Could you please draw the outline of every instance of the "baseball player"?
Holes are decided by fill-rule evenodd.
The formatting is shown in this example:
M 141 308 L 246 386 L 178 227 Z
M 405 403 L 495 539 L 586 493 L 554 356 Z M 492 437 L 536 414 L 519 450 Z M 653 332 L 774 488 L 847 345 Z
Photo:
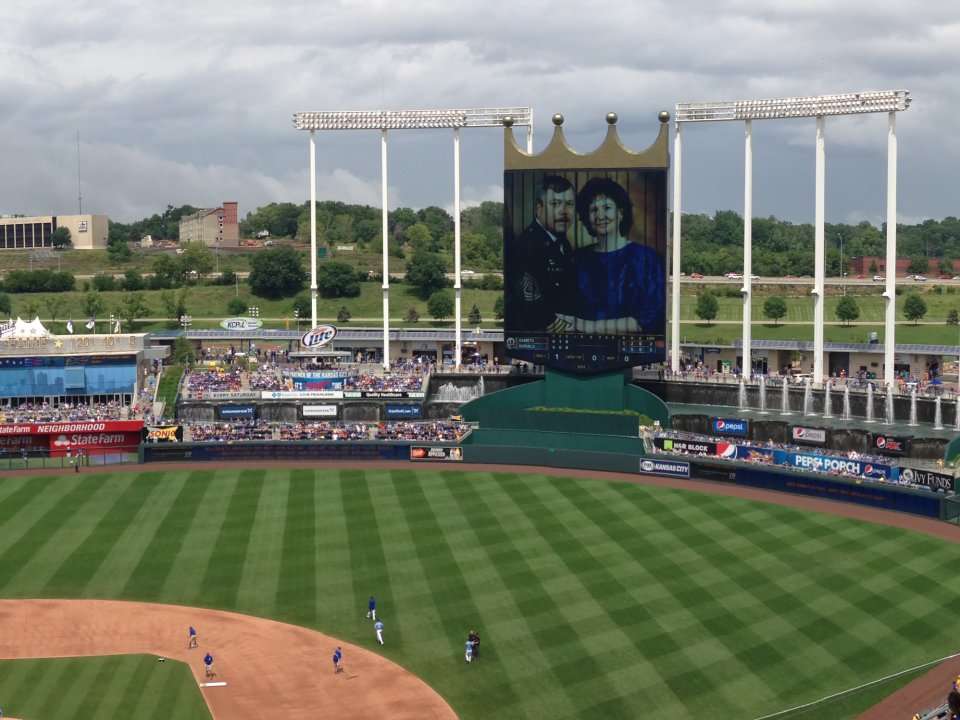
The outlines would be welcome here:
M 368 612 L 366 616 L 368 619 L 372 619 L 376 622 L 376 602 L 374 596 L 370 596 L 368 603 Z
M 188 631 L 188 649 L 198 647 L 198 643 L 197 632 L 193 626 L 189 626 Z
M 207 678 L 212 678 L 215 674 L 213 670 L 213 665 L 214 659 L 211 653 L 208 652 L 203 659 Z
M 342 652 L 339 646 L 337 646 L 333 655 L 333 662 L 336 674 L 342 671 Z
M 383 634 L 384 625 L 382 620 L 377 620 L 374 626 L 376 634 L 377 639 L 380 645 L 384 645 Z
M 468 664 L 472 662 L 473 654 L 473 643 L 468 639 L 465 645 L 465 660 Z

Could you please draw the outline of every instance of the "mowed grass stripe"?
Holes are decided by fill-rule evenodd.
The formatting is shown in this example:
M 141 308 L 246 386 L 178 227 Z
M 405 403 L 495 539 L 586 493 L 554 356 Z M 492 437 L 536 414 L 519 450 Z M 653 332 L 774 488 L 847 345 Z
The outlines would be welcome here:
M 66 483 L 56 483 L 52 478 L 32 478 L 24 480 L 18 489 L 0 501 L 0 554 L 9 550 L 30 527 L 39 518 L 69 489 Z
M 366 611 L 368 596 L 376 596 L 378 613 L 395 615 L 398 611 L 392 589 L 367 478 L 363 471 L 343 470 L 340 474 L 340 485 L 344 512 L 347 525 L 347 536 L 350 552 L 354 602 L 358 613 Z M 402 644 L 402 631 L 399 622 L 392 634 L 398 644 Z
M 635 718 L 638 697 L 630 697 L 640 690 L 620 674 L 622 662 L 630 662 L 630 656 L 615 652 L 616 642 L 633 644 L 607 612 L 608 605 L 629 596 L 629 590 L 600 563 L 596 560 L 580 538 L 573 534 L 538 494 L 562 498 L 556 486 L 564 480 L 548 483 L 539 477 L 526 477 L 509 474 L 496 474 L 500 486 L 510 496 L 545 543 L 554 550 L 569 574 L 567 598 L 578 605 L 578 615 L 584 612 L 582 598 L 586 594 L 592 601 L 586 615 L 589 620 L 572 623 L 568 620 L 560 624 L 557 620 L 572 611 L 558 605 L 551 593 L 545 593 L 545 600 L 537 604 L 550 607 L 553 626 L 543 626 L 537 635 L 539 642 L 553 647 L 554 657 L 553 671 L 579 715 L 615 718 Z M 586 642 L 581 635 L 590 625 L 593 635 L 605 637 L 600 641 Z M 617 628 L 615 636 L 610 633 L 612 628 Z M 591 533 L 598 529 L 586 526 Z
M 212 544 L 212 550 L 201 585 L 203 604 L 215 607 L 236 607 L 238 589 L 247 557 L 252 528 L 264 486 L 265 470 L 246 470 L 240 473 L 228 504 L 225 516 L 216 539 Z
M 130 599 L 157 600 L 184 541 L 184 537 L 198 511 L 206 493 L 215 484 L 210 481 L 210 472 L 190 472 L 153 535 L 119 596 Z
M 280 569 L 283 558 L 283 539 L 287 518 L 287 500 L 289 481 L 289 472 L 285 470 L 269 470 L 265 476 L 263 489 L 250 535 L 246 558 L 237 592 L 236 604 L 238 609 L 247 607 L 275 608 L 275 598 L 279 581 Z
M 401 470 L 391 472 L 399 505 L 410 531 L 416 553 L 420 558 L 440 622 L 437 634 L 448 642 L 447 657 L 461 663 L 467 633 L 483 615 L 444 532 L 432 507 L 423 483 L 436 482 L 435 476 L 427 475 L 423 478 L 413 471 Z M 481 667 L 483 675 L 472 682 L 457 683 L 464 699 L 471 704 L 488 702 L 495 696 L 498 708 L 511 708 L 519 706 L 521 698 L 509 673 L 509 658 L 497 662 L 496 652 L 489 644 L 481 649 L 484 660 L 478 661 L 478 675 Z M 457 666 L 447 665 L 446 658 L 441 656 L 439 664 L 441 668 Z
M 99 487 L 98 476 L 85 476 L 72 482 L 61 481 L 50 483 L 51 492 L 60 494 L 59 499 L 50 506 L 43 515 L 36 519 L 22 535 L 0 555 L 0 588 L 4 588 L 3 594 L 8 597 L 17 595 L 6 591 L 7 585 L 30 559 L 51 540 L 62 523 L 87 501 Z
M 57 662 L 49 675 L 53 676 L 55 692 L 51 692 L 36 714 L 37 718 L 55 718 L 66 710 L 72 715 L 73 710 L 82 700 L 90 690 L 89 682 L 96 670 L 95 665 L 89 662 L 65 661 Z
M 124 657 L 119 655 L 88 659 L 92 666 L 97 668 L 96 676 L 90 684 L 90 690 L 76 707 L 76 718 L 89 718 L 110 717 L 99 713 L 100 709 L 106 698 L 106 688 L 124 663 Z M 169 712 L 166 717 L 170 717 Z
M 288 476 L 285 519 L 280 560 L 280 570 L 274 600 L 277 616 L 291 622 L 313 625 L 317 620 L 317 567 L 316 549 L 317 541 L 316 474 L 310 469 L 297 469 L 289 472 Z
M 69 553 L 44 586 L 42 595 L 48 597 L 69 597 L 79 587 L 84 587 L 94 575 L 128 526 L 129 521 L 144 505 L 158 485 L 159 476 L 155 473 L 142 473 L 134 476 L 123 492 L 118 494 L 114 503 L 101 517 L 87 537 Z

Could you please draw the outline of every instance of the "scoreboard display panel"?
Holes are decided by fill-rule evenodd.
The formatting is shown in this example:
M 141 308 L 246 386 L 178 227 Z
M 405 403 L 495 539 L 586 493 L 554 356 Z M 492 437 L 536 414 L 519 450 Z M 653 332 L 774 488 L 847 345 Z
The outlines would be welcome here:
M 504 241 L 504 325 L 507 354 L 511 357 L 569 372 L 589 374 L 665 361 L 666 305 L 666 168 L 645 169 L 509 170 L 505 172 Z

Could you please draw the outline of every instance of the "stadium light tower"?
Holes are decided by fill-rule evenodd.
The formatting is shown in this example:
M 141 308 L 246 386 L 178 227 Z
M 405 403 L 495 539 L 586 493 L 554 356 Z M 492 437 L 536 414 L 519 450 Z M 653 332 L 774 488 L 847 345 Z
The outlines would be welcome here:
M 315 213 L 316 193 L 316 161 L 315 132 L 337 130 L 380 130 L 381 143 L 382 262 L 383 324 L 383 366 L 388 369 L 390 364 L 389 333 L 389 309 L 387 132 L 394 130 L 452 129 L 454 138 L 454 266 L 456 355 L 455 364 L 459 369 L 462 354 L 460 196 L 460 129 L 466 127 L 502 127 L 504 117 L 512 117 L 516 126 L 527 126 L 527 140 L 528 152 L 532 152 L 532 111 L 530 107 L 506 107 L 500 108 L 448 109 L 417 110 L 337 111 L 297 112 L 292 116 L 295 129 L 309 131 L 311 238 L 311 316 L 312 328 L 317 325 L 316 224 Z
M 680 103 L 675 106 L 674 199 L 671 368 L 679 371 L 679 305 L 681 165 L 681 128 L 684 123 L 741 121 L 745 124 L 744 222 L 743 315 L 742 337 L 743 371 L 752 372 L 751 321 L 752 275 L 752 121 L 814 117 L 816 122 L 815 189 L 815 277 L 812 293 L 814 300 L 814 383 L 823 383 L 825 272 L 825 116 L 888 113 L 886 269 L 884 356 L 885 360 L 884 381 L 888 384 L 893 382 L 895 336 L 896 263 L 896 182 L 897 164 L 896 113 L 909 109 L 911 98 L 908 90 L 888 90 L 829 95 L 721 102 Z

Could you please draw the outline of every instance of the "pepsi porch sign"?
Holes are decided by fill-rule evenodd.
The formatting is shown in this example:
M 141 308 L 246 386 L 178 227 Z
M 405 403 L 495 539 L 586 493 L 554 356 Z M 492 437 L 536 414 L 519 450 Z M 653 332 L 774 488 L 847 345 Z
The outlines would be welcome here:
M 301 345 L 309 349 L 315 349 L 325 346 L 333 340 L 337 333 L 337 328 L 331 325 L 319 325 L 310 330 L 301 337 Z
M 800 444 L 821 445 L 826 445 L 826 430 L 821 428 L 810 428 L 796 426 L 792 428 L 792 440 Z
M 749 421 L 744 419 L 718 418 L 712 418 L 712 428 L 713 434 L 731 436 L 747 437 L 749 433 Z

